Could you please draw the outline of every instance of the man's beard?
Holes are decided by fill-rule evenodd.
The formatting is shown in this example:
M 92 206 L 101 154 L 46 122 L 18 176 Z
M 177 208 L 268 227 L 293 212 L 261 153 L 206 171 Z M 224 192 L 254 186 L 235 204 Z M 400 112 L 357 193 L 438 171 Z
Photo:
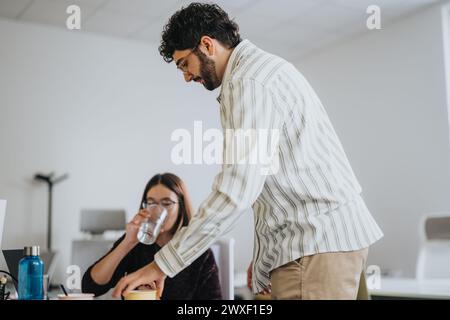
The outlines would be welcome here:
M 215 89 L 221 85 L 221 81 L 218 78 L 215 69 L 215 62 L 207 57 L 204 53 L 197 49 L 195 53 L 199 59 L 200 63 L 200 76 L 204 83 L 203 84 L 206 89 L 211 91 Z

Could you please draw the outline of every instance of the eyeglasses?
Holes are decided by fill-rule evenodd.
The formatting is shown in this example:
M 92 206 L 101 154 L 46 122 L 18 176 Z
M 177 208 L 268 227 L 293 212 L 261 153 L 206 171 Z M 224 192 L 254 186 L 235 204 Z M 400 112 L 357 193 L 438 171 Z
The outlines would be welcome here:
M 166 209 L 170 209 L 173 205 L 177 204 L 178 202 L 168 199 L 163 199 L 163 200 L 159 202 L 151 200 L 149 201 L 144 201 L 142 205 L 143 208 L 146 209 L 150 209 L 155 207 L 156 206 L 160 206 Z
M 184 57 L 179 59 L 178 60 L 176 63 L 177 64 L 177 68 L 183 73 L 187 73 L 188 72 L 187 67 L 188 69 L 188 61 L 187 61 L 189 57 L 192 53 L 194 53 L 198 46 L 198 45 L 192 49 L 191 52 Z
M 182 73 L 186 73 L 188 72 L 187 67 L 188 69 L 188 61 L 187 61 L 189 56 L 194 52 L 192 50 L 189 54 L 177 61 L 179 62 L 177 66 L 177 67 Z M 178 61 L 183 60 L 181 63 Z

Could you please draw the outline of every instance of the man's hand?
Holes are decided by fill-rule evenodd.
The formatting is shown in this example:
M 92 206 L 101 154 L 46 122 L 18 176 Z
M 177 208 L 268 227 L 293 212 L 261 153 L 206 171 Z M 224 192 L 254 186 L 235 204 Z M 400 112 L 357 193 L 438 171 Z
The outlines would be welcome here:
M 247 285 L 250 290 L 252 290 L 252 271 L 253 269 L 252 262 L 251 262 L 247 270 Z M 271 292 L 271 284 L 269 284 L 269 286 L 258 293 L 264 295 L 272 293 Z
M 251 262 L 247 270 L 247 285 L 250 290 L 252 290 L 252 262 Z
M 151 286 L 156 285 L 156 287 L 158 298 L 160 298 L 162 294 L 164 286 L 164 283 L 166 276 L 157 265 L 154 261 L 148 265 L 143 267 L 135 272 L 128 275 L 122 278 L 117 284 L 113 292 L 113 297 L 117 298 L 121 296 L 126 296 L 130 291 L 143 285 L 149 285 Z

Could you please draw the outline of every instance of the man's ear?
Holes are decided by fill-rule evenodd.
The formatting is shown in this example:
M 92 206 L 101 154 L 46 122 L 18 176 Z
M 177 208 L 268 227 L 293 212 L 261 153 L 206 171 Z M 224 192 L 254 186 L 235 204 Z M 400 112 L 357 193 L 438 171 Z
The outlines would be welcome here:
M 200 45 L 199 46 L 203 53 L 207 55 L 207 56 L 211 56 L 215 54 L 216 50 L 216 40 L 208 36 L 203 36 L 200 41 Z

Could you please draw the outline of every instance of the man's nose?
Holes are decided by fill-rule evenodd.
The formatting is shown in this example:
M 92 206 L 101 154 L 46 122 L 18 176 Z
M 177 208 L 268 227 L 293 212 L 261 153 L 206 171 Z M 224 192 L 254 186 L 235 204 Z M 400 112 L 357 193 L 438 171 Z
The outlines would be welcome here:
M 192 81 L 193 77 L 194 76 L 190 73 L 188 72 L 184 72 L 186 73 L 183 73 L 184 78 L 186 82 L 188 82 Z

